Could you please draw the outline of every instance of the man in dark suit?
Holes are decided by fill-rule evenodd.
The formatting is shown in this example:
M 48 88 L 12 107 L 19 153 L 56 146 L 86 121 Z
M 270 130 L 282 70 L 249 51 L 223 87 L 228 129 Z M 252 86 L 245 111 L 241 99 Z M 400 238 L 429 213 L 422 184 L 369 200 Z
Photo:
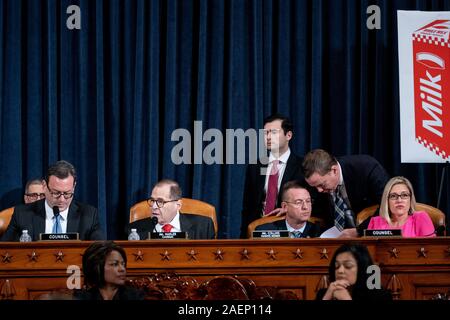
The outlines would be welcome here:
M 341 237 L 355 237 L 362 234 L 363 229 L 367 228 L 368 220 L 364 222 L 356 229 L 356 214 L 365 208 L 373 205 L 380 204 L 384 188 L 390 176 L 377 160 L 370 156 L 366 155 L 354 155 L 339 157 L 337 159 L 327 152 L 318 148 L 308 153 L 305 157 L 303 163 L 303 167 L 305 178 L 309 185 L 316 188 L 319 192 L 328 195 L 328 199 L 325 208 L 318 217 L 322 218 L 329 227 L 334 225 L 342 232 Z
M 158 182 L 154 187 L 148 201 L 152 209 L 153 217 L 157 217 L 158 221 L 155 225 L 150 218 L 138 220 L 128 225 L 128 232 L 132 229 L 136 229 L 141 239 L 148 239 L 148 232 L 186 232 L 189 239 L 214 239 L 214 227 L 212 219 L 204 216 L 192 214 L 179 213 L 182 203 L 182 192 L 177 182 L 167 179 L 165 179 Z
M 289 118 L 279 114 L 274 114 L 264 119 L 264 141 L 269 154 L 268 163 L 264 164 L 260 161 L 255 164 L 250 164 L 247 166 L 243 198 L 243 206 L 241 214 L 241 238 L 246 238 L 248 225 L 253 221 L 260 218 L 265 215 L 283 214 L 285 210 L 281 208 L 281 197 L 278 191 L 282 188 L 285 183 L 289 181 L 295 180 L 308 189 L 315 202 L 319 196 L 314 188 L 310 188 L 308 184 L 304 181 L 302 170 L 302 159 L 290 151 L 289 143 L 293 136 L 293 126 Z M 320 206 L 314 209 L 320 210 Z M 276 180 L 274 184 L 270 182 Z
M 2 238 L 2 241 L 18 241 L 21 235 L 23 230 L 28 230 L 28 233 L 34 241 L 39 240 L 40 233 L 61 233 L 78 232 L 81 240 L 103 240 L 104 236 L 100 228 L 97 209 L 89 205 L 81 203 L 77 201 L 73 201 L 73 197 L 76 184 L 76 172 L 74 166 L 68 162 L 63 160 L 57 162 L 49 167 L 44 181 L 42 182 L 44 187 L 45 199 L 28 204 L 16 206 L 10 223 Z
M 319 225 L 308 221 L 311 215 L 312 207 L 312 200 L 308 190 L 303 187 L 296 181 L 288 181 L 283 187 L 281 191 L 282 200 L 281 205 L 286 212 L 286 217 L 285 219 L 261 225 L 256 228 L 256 230 L 288 230 L 293 238 L 308 238 L 320 236 L 321 231 Z

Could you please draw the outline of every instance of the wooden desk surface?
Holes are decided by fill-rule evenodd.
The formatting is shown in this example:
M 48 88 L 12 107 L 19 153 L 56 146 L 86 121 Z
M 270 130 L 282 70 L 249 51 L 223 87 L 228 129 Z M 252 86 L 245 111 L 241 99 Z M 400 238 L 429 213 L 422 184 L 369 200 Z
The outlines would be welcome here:
M 115 241 L 126 249 L 128 261 L 127 272 L 130 277 L 138 277 L 156 273 L 174 272 L 180 275 L 191 276 L 200 281 L 208 280 L 218 275 L 235 275 L 251 279 L 259 286 L 270 286 L 293 291 L 302 299 L 314 299 L 317 290 L 326 284 L 327 269 L 333 254 L 338 247 L 350 240 L 328 239 L 278 239 L 274 240 L 162 240 L 140 241 Z M 392 290 L 395 297 L 401 299 L 428 299 L 438 293 L 447 293 L 450 289 L 450 237 L 422 238 L 398 239 L 390 238 L 366 239 L 362 238 L 351 240 L 367 245 L 374 260 L 381 268 L 382 285 Z M 66 288 L 68 266 L 81 266 L 82 253 L 91 242 L 68 242 L 0 243 L 0 297 L 16 299 L 32 299 L 37 295 L 60 288 Z

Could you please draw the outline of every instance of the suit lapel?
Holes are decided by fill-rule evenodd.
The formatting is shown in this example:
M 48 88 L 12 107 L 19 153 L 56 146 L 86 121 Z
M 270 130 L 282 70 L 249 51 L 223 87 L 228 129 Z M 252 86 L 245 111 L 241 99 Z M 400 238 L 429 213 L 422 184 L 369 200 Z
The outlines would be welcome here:
M 312 235 L 310 235 L 311 223 L 307 221 L 306 224 L 305 228 L 302 234 L 302 238 L 307 238 L 307 237 Z
M 257 179 L 257 187 L 256 185 L 257 190 L 257 194 L 261 195 L 260 196 L 258 203 L 261 203 L 265 201 L 265 193 L 264 189 L 266 177 L 266 175 L 262 174 L 261 175 L 262 169 L 266 169 L 267 171 L 268 166 L 266 163 L 265 165 L 259 164 L 257 167 L 257 173 L 256 171 Z
M 35 213 L 33 216 L 32 220 L 33 232 L 33 237 L 34 241 L 39 240 L 39 234 L 41 233 L 45 233 L 45 222 L 46 218 L 45 203 L 45 199 L 42 201 L 37 202 L 37 205 Z
M 290 155 L 286 164 L 286 166 L 282 179 L 281 185 L 283 185 L 287 182 L 291 180 L 298 168 L 297 156 L 293 155 L 291 151 L 291 155 Z
M 188 234 L 188 236 L 191 240 L 191 231 L 192 225 L 190 221 L 188 220 L 184 214 L 180 213 L 180 227 L 182 232 L 187 232 Z
M 69 208 L 67 226 L 67 232 L 78 232 L 78 228 L 80 221 L 80 215 L 77 204 L 73 201 L 72 202 Z M 80 237 L 81 239 L 81 234 Z

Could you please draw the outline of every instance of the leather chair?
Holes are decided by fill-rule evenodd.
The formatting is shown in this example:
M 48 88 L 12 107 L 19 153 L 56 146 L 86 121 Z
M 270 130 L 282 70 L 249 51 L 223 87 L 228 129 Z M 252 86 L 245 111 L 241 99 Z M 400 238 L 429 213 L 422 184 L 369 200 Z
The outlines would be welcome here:
M 263 224 L 270 223 L 280 220 L 284 220 L 285 218 L 285 214 L 279 216 L 274 215 L 270 216 L 265 216 L 256 220 L 255 220 L 248 225 L 247 232 L 247 237 L 252 239 L 253 231 L 255 231 L 256 227 Z M 324 227 L 324 223 L 323 219 L 314 217 L 310 217 L 307 221 L 314 223 L 319 223 L 320 227 Z
M 213 220 L 215 234 L 215 238 L 217 238 L 218 231 L 218 227 L 215 207 L 208 203 L 199 200 L 187 198 L 181 198 L 182 204 L 180 212 L 187 214 L 195 214 L 208 217 Z M 151 209 L 146 199 L 133 205 L 130 209 L 130 223 L 142 219 L 147 218 L 151 216 Z
M 10 207 L 0 212 L 0 237 L 5 232 L 11 220 L 12 216 L 14 212 L 14 207 Z
M 421 203 L 416 203 L 416 211 L 423 211 L 427 212 L 431 219 L 434 225 L 436 230 L 439 226 L 445 226 L 445 214 L 439 209 L 429 205 Z M 375 205 L 364 209 L 358 213 L 357 218 L 357 225 L 358 225 L 368 218 L 372 216 L 376 211 L 379 205 Z

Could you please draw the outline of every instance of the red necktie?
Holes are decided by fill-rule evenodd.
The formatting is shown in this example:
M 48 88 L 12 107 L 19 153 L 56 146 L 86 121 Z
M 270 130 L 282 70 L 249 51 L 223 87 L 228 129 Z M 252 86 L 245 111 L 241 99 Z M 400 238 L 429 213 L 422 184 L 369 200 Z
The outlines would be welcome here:
M 166 224 L 162 226 L 163 233 L 164 232 L 171 232 L 171 231 L 173 227 L 173 226 L 169 224 Z
M 265 215 L 269 213 L 275 209 L 277 197 L 278 189 L 278 177 L 279 179 L 278 170 L 278 166 L 279 160 L 275 160 L 272 162 L 272 166 L 269 178 L 267 190 L 265 206 L 264 213 Z

